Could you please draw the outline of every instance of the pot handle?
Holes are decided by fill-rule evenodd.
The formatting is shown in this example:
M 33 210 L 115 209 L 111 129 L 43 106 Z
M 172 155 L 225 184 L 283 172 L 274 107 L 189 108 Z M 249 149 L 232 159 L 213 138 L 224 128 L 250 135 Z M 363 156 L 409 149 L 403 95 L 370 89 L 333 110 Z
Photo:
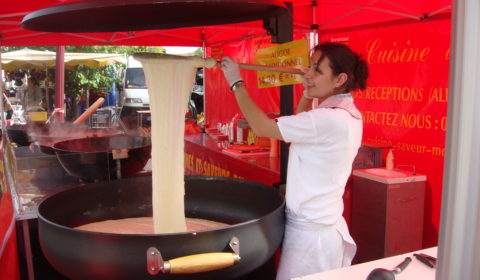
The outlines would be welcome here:
M 163 259 L 160 252 L 154 247 L 150 247 L 147 251 L 147 270 L 152 275 L 156 275 L 161 271 L 165 274 L 189 274 L 212 271 L 232 266 L 236 264 L 240 261 L 238 238 L 233 237 L 229 244 L 232 248 L 234 252 L 225 252 L 205 253 L 185 256 L 165 261 Z
M 232 266 L 240 261 L 240 256 L 234 253 L 203 253 L 205 254 L 200 254 L 181 257 L 170 260 L 165 263 L 165 273 L 178 274 L 186 274 L 204 272 L 221 269 Z M 167 270 L 167 264 L 169 264 L 169 270 Z

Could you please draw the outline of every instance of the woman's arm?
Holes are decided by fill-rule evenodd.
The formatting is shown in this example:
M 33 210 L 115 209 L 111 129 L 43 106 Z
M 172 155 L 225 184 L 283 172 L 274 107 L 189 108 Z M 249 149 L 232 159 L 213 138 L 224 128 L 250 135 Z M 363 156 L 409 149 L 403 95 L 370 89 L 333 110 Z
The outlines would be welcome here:
M 304 97 L 306 96 L 302 96 L 297 107 L 296 114 L 300 114 L 299 113 L 311 110 L 312 108 L 313 99 Z
M 283 140 L 281 133 L 275 120 L 269 118 L 257 104 L 253 101 L 248 92 L 241 76 L 238 63 L 229 57 L 223 57 L 221 65 L 226 79 L 231 89 L 234 93 L 238 104 L 242 112 L 256 136 L 266 137 Z
M 242 112 L 253 131 L 257 136 L 263 137 L 267 137 L 276 139 L 283 140 L 281 133 L 275 120 L 269 118 L 257 104 L 253 101 L 248 92 L 244 84 L 237 87 L 234 93 L 238 104 Z

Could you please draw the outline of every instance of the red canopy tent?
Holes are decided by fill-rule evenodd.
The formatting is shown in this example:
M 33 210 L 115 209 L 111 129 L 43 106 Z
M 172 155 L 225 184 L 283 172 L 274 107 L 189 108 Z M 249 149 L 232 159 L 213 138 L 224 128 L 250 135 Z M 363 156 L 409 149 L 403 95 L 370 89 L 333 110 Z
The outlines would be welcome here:
M 20 27 L 21 20 L 27 14 L 36 10 L 60 4 L 79 2 L 75 0 L 22 0 L 2 3 L 0 14 L 0 46 L 72 45 L 134 45 L 157 46 L 186 46 L 211 47 L 245 39 L 265 36 L 267 32 L 263 27 L 263 22 L 259 21 L 211 26 L 202 26 L 172 29 L 119 32 L 93 33 L 57 33 L 41 32 L 26 30 Z M 315 1 L 292 0 L 287 2 L 293 3 L 293 15 L 294 29 L 296 33 L 307 34 L 311 32 L 325 35 L 374 28 L 411 24 L 451 18 L 452 8 L 452 0 L 349 0 Z M 468 12 L 465 9 L 464 0 L 459 9 L 464 14 L 458 14 L 461 16 Z M 462 30 L 462 22 L 456 30 Z
M 24 16 L 34 11 L 56 5 L 77 2 L 79 0 L 22 0 L 20 1 L 4 1 L 0 13 L 0 46 L 7 46 L 72 45 L 133 45 L 156 46 L 208 46 L 255 36 L 265 35 L 266 31 L 262 27 L 262 21 L 211 26 L 204 26 L 162 30 L 134 31 L 128 32 L 84 33 L 57 33 L 32 31 L 23 29 L 20 24 Z M 409 23 L 451 16 L 451 0 L 404 0 L 355 0 L 316 1 L 292 0 L 293 7 L 294 28 L 296 32 L 305 32 L 316 31 L 322 33 L 350 30 Z

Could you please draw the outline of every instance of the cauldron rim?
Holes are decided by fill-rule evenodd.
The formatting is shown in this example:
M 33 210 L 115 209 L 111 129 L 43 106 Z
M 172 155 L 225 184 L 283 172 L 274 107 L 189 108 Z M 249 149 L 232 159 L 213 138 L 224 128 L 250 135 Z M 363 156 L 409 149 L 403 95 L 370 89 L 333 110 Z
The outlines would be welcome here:
M 79 186 L 57 193 L 56 193 L 42 199 L 39 205 L 37 217 L 44 222 L 56 227 L 66 230 L 74 232 L 106 236 L 130 237 L 137 236 L 146 236 L 150 237 L 159 236 L 184 236 L 199 233 L 226 230 L 238 227 L 243 227 L 264 220 L 273 213 L 278 211 L 280 208 L 284 208 L 286 204 L 285 198 L 280 205 L 264 215 L 242 222 L 220 227 L 196 231 L 191 231 L 167 233 L 155 234 L 141 234 L 121 233 L 99 232 L 78 229 L 53 222 L 48 219 L 41 214 L 41 209 L 44 201 L 61 194 L 75 191 L 84 187 L 85 186 Z M 261 183 L 249 180 L 234 178 L 227 178 L 211 176 L 188 175 L 184 178 L 192 178 L 190 179 L 202 178 L 206 180 L 217 180 L 241 181 L 256 184 L 265 185 Z M 279 192 L 278 196 L 282 196 Z M 98 220 L 102 222 L 106 220 Z M 188 218 L 190 217 L 186 216 L 184 217 Z
M 38 212 L 38 217 L 44 222 L 56 227 L 66 230 L 74 232 L 96 235 L 107 236 L 129 237 L 138 236 L 152 237 L 159 236 L 157 237 L 175 236 L 179 236 L 194 235 L 198 233 L 218 231 L 226 230 L 238 227 L 244 227 L 250 224 L 256 223 L 265 219 L 269 214 L 274 212 L 281 208 L 285 205 L 285 200 L 281 206 L 275 209 L 271 212 L 261 217 L 253 219 L 243 222 L 225 226 L 203 230 L 194 231 L 178 232 L 169 233 L 153 234 L 138 234 L 126 233 L 100 232 L 85 230 L 78 229 L 62 225 L 51 221 L 47 219 L 42 215 Z
M 95 137 L 79 138 L 69 139 L 61 141 L 59 141 L 50 146 L 55 152 L 62 153 L 110 153 L 115 149 L 110 149 L 99 151 L 85 151 L 69 150 L 63 149 L 56 147 L 58 145 L 66 142 L 77 141 L 81 139 L 90 139 L 88 140 L 96 139 L 100 139 L 123 138 L 138 138 L 147 139 L 150 137 L 136 136 L 125 135 L 121 134 L 123 135 L 117 135 L 105 136 Z M 152 146 L 152 144 L 147 142 L 146 144 L 133 147 L 134 148 L 128 148 L 128 150 L 133 150 L 146 148 Z

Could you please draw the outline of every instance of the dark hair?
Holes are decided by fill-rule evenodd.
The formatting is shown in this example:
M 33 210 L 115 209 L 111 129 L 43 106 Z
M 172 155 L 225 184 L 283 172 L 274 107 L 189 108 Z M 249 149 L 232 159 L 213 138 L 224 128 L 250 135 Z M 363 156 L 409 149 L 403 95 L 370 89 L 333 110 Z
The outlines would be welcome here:
M 366 82 L 368 78 L 368 69 L 366 61 L 360 58 L 360 56 L 351 50 L 347 45 L 338 43 L 329 42 L 325 42 L 318 45 L 314 48 L 314 51 L 321 51 L 322 55 L 317 62 L 319 65 L 325 56 L 329 58 L 331 68 L 334 74 L 338 75 L 342 73 L 347 73 L 348 77 L 345 87 L 346 92 L 357 89 L 366 89 Z
M 39 83 L 36 77 L 31 76 L 31 77 L 28 78 L 28 82 L 29 80 L 33 85 L 38 86 L 39 86 Z

